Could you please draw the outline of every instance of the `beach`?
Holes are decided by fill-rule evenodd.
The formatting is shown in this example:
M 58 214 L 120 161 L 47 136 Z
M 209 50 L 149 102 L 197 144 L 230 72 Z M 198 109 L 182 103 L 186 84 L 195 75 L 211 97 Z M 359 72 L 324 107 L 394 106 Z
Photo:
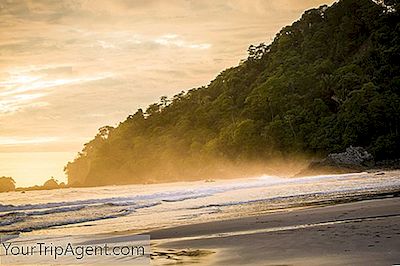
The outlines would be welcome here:
M 121 236 L 127 240 L 132 236 L 143 235 L 150 238 L 150 257 L 153 265 L 197 264 L 202 265 L 394 265 L 400 262 L 400 171 L 375 171 L 347 174 L 310 176 L 306 177 L 262 176 L 225 180 L 211 180 L 144 185 L 108 186 L 102 187 L 57 189 L 48 191 L 9 192 L 0 194 L 0 234 L 24 236 L 72 236 L 78 243 L 82 236 L 107 236 L 107 243 L 112 243 Z M 103 259 L 99 258 L 95 263 L 101 263 Z
M 0 45 L 0 265 L 251 265 L 260 266 L 367 265 L 400 266 L 400 0 L 265 0 L 248 2 L 241 0 L 198 1 L 190 0 L 112 0 L 59 0 L 0 0 L 0 22 L 3 26 Z
M 149 232 L 152 240 L 153 263 L 157 265 L 165 265 L 173 263 L 197 263 L 201 265 L 391 265 L 400 264 L 400 198 L 386 198 L 298 210 L 289 210 L 281 212 L 234 219 L 182 226 Z

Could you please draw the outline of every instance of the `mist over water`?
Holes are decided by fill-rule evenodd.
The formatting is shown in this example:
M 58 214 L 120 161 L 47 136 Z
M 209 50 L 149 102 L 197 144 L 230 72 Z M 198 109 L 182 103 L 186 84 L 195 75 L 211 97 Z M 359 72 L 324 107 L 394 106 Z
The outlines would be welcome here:
M 160 227 L 206 221 L 214 219 L 228 218 L 254 214 L 256 212 L 318 204 L 322 202 L 338 200 L 346 198 L 372 194 L 400 188 L 400 181 L 395 173 L 387 173 L 383 175 L 377 175 L 373 173 L 360 173 L 354 174 L 317 176 L 298 178 L 285 178 L 273 176 L 263 176 L 244 179 L 186 182 L 164 184 L 115 186 L 84 188 L 74 188 L 46 191 L 29 191 L 23 194 L 19 192 L 0 193 L 0 231 L 4 233 L 15 232 L 52 233 L 81 233 L 86 230 L 90 233 L 114 232 L 115 228 L 138 231 Z

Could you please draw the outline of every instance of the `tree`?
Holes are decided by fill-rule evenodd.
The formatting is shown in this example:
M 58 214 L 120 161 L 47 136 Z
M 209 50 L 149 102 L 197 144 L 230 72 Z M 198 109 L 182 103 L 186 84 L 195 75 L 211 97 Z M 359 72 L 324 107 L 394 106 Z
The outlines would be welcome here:
M 44 189 L 55 189 L 59 188 L 59 185 L 57 181 L 54 177 L 52 177 L 44 183 L 43 186 Z
M 9 177 L 3 176 L 1 177 L 0 178 L 0 192 L 5 192 L 14 191 L 15 189 L 15 182 L 12 177 Z
M 286 157 L 306 154 L 322 156 L 332 152 L 344 151 L 349 145 L 362 145 L 380 159 L 388 159 L 400 156 L 398 145 L 400 141 L 400 65 L 400 31 L 400 20 L 397 12 L 388 12 L 387 8 L 370 0 L 341 0 L 330 7 L 324 6 L 306 11 L 299 20 L 281 30 L 271 44 L 251 45 L 248 50 L 248 58 L 235 67 L 226 69 L 207 85 L 178 93 L 169 100 L 163 95 L 158 102 L 150 105 L 144 115 L 141 109 L 114 128 L 103 128 L 83 149 L 76 159 L 65 167 L 71 185 L 99 185 L 156 182 L 178 180 L 182 177 L 191 178 L 207 169 L 207 175 L 219 175 L 221 166 L 214 162 L 223 160 L 234 165 L 254 160 L 269 161 L 277 154 Z M 386 5 L 399 2 L 385 0 Z

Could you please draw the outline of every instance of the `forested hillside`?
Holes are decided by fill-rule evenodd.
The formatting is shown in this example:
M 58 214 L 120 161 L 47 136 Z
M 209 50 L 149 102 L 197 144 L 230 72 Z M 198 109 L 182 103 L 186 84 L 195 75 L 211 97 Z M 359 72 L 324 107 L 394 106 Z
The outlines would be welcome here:
M 330 7 L 325 6 L 306 11 L 300 20 L 282 29 L 270 45 L 261 44 L 249 47 L 249 57 L 238 66 L 223 71 L 209 85 L 177 94 L 171 98 L 161 97 L 160 102 L 150 105 L 146 111 L 139 110 L 116 127 L 102 127 L 95 138 L 85 145 L 79 156 L 65 167 L 71 185 L 97 185 L 154 182 L 214 177 L 227 162 L 234 164 L 254 160 L 267 162 L 277 156 L 288 157 L 302 154 L 322 156 L 330 152 L 341 152 L 351 145 L 364 147 L 379 160 L 400 157 L 400 19 L 397 9 L 399 1 L 374 2 L 370 0 L 342 0 Z

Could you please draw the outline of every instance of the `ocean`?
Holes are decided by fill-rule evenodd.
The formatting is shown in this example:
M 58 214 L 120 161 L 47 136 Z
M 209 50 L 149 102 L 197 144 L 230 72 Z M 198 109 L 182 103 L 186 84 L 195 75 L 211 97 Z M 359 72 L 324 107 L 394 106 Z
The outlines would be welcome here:
M 71 188 L 55 190 L 0 193 L 0 234 L 15 233 L 58 235 L 62 234 L 105 233 L 124 231 L 139 232 L 145 232 L 152 229 L 223 219 L 235 218 L 250 215 L 333 203 L 337 200 L 362 198 L 387 191 L 398 190 L 400 186 L 399 172 L 387 172 L 385 173 L 360 173 L 337 175 L 327 175 L 296 178 L 289 178 L 273 176 L 262 176 L 243 179 L 215 180 L 144 185 L 109 186 L 86 188 Z

